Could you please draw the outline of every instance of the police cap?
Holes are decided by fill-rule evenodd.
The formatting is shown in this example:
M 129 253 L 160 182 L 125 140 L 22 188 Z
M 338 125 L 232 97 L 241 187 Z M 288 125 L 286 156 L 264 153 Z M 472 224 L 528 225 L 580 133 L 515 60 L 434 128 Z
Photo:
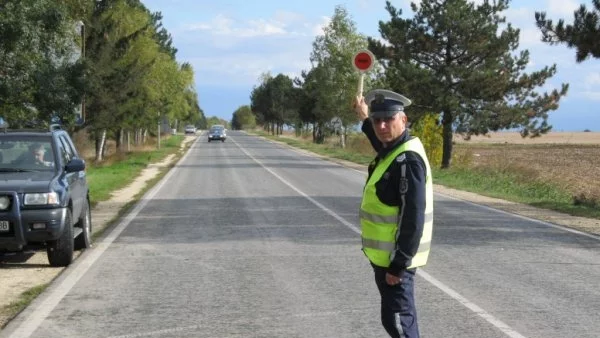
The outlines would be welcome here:
M 404 110 L 404 107 L 408 106 L 412 103 L 411 100 L 398 93 L 392 91 L 380 89 L 376 89 L 367 93 L 365 97 L 365 102 L 369 105 L 370 117 L 381 118 L 391 117 Z

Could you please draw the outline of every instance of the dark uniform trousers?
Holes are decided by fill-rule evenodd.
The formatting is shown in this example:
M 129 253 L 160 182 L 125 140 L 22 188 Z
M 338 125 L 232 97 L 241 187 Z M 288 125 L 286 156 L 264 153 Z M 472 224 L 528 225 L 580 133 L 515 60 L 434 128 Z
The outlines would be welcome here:
M 400 276 L 402 280 L 399 284 L 392 286 L 388 285 L 385 279 L 386 273 L 386 269 L 377 266 L 373 266 L 375 276 L 375 280 L 381 296 L 381 320 L 384 327 L 390 336 L 394 338 L 418 338 L 419 334 L 416 309 L 414 298 L 414 275 L 417 269 L 404 270 Z

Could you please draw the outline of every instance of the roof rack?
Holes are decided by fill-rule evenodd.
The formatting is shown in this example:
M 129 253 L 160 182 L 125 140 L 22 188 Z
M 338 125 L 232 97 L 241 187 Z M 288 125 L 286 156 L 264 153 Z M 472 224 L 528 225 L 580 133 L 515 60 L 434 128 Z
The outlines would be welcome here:
M 60 130 L 62 129 L 61 125 L 59 124 L 50 124 L 49 129 L 49 131 Z

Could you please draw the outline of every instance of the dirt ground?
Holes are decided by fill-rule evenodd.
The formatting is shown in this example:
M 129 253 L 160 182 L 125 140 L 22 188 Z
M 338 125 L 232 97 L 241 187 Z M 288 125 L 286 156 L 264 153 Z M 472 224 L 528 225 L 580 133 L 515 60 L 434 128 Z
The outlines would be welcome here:
M 469 141 L 465 141 L 460 135 L 454 135 L 454 141 L 457 142 L 482 143 L 499 143 L 522 144 L 600 144 L 600 132 L 564 132 L 552 131 L 535 138 L 522 138 L 518 132 L 506 132 L 493 132 L 486 136 L 473 136 Z
M 20 294 L 33 287 L 49 283 L 64 269 L 48 267 L 45 252 L 26 252 L 18 255 L 1 257 L 0 268 L 0 327 L 4 326 L 10 319 L 9 315 L 6 310 L 6 306 L 18 300 Z M 561 225 L 600 236 L 600 220 L 575 217 L 497 199 L 485 197 L 471 193 L 456 190 L 437 185 L 433 188 L 439 193 L 460 199 L 478 203 L 517 214 Z M 113 194 L 113 198 L 105 202 L 98 203 L 92 211 L 94 233 L 107 226 L 117 215 L 118 211 L 134 198 L 145 186 L 146 182 L 156 177 L 160 170 L 173 162 L 175 156 L 173 155 L 163 161 L 150 165 L 132 184 Z M 360 170 L 366 171 L 366 167 L 341 160 L 332 160 L 341 164 Z M 185 141 L 185 145 L 194 140 L 195 136 L 188 136 Z

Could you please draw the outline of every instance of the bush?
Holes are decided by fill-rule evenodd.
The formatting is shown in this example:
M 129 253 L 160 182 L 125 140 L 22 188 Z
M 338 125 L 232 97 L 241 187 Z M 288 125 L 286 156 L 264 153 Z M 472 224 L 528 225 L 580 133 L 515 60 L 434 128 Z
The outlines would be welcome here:
M 442 126 L 438 123 L 439 119 L 439 114 L 426 114 L 411 127 L 411 134 L 418 137 L 423 144 L 431 167 L 437 167 L 441 165 L 443 150 L 443 143 Z

